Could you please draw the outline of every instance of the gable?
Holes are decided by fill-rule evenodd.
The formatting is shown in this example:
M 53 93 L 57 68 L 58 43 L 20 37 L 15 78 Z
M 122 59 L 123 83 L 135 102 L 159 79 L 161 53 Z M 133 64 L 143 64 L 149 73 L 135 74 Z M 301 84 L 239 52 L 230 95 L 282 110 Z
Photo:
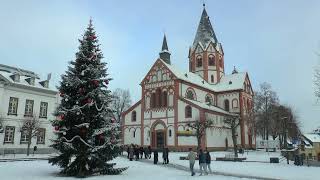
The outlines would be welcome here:
M 149 71 L 143 79 L 141 83 L 142 84 L 156 83 L 158 82 L 169 81 L 175 79 L 176 79 L 176 77 L 168 68 L 161 59 L 157 59 L 157 60 L 153 65 Z

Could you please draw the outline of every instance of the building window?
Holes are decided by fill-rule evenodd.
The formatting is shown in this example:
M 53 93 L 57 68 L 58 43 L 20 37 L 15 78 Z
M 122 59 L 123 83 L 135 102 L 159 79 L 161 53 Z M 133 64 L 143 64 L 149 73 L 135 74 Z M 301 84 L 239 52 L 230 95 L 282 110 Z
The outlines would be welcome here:
M 220 67 L 223 68 L 223 62 L 221 58 L 219 65 L 220 63 Z
M 133 111 L 131 115 L 131 120 L 132 122 L 136 122 L 136 111 Z
M 32 100 L 26 100 L 25 111 L 25 116 L 32 116 L 33 114 L 33 109 L 34 101 Z
M 18 98 L 12 97 L 10 97 L 9 104 L 8 115 L 17 115 L 18 103 Z
M 190 90 L 187 90 L 186 94 L 186 98 L 190 99 L 191 100 L 195 100 L 195 95 L 193 91 L 189 89 Z
M 188 105 L 188 106 L 185 107 L 185 117 L 187 118 L 191 118 L 192 116 L 192 107 Z
M 211 83 L 214 83 L 214 77 L 215 76 L 211 75 Z
M 156 101 L 156 107 L 161 107 L 162 103 L 162 95 L 161 90 L 159 87 L 156 91 L 157 100 Z
M 210 66 L 215 66 L 215 60 L 213 55 L 209 55 L 208 60 L 209 67 Z
M 213 100 L 211 96 L 209 95 L 207 95 L 205 99 L 206 104 L 210 106 L 214 105 L 213 104 Z
M 44 128 L 40 128 L 38 129 L 37 140 L 37 144 L 45 144 L 45 129 Z
M 135 135 L 136 131 L 134 129 L 133 134 L 134 139 L 135 137 Z
M 152 93 L 151 98 L 151 107 L 154 108 L 156 107 L 156 94 L 154 93 Z
M 169 137 L 173 136 L 172 135 L 172 132 L 170 128 L 169 133 Z
M 229 111 L 229 100 L 226 99 L 224 102 L 224 106 L 226 111 Z
M 47 118 L 48 103 L 46 102 L 41 102 L 40 105 L 40 113 L 39 117 L 42 118 Z
M 12 143 L 12 144 L 14 143 L 14 139 L 15 127 L 13 126 L 6 126 L 5 130 L 4 143 Z
M 197 67 L 202 67 L 202 58 L 203 57 L 199 56 L 197 58 Z
M 151 133 L 149 129 L 148 133 L 148 137 L 151 137 Z
M 24 129 L 24 130 L 21 131 L 21 133 L 20 144 L 24 144 L 28 143 L 29 140 L 28 131 Z
M 162 104 L 163 107 L 167 107 L 167 91 L 164 91 L 162 94 L 162 99 L 163 97 Z
M 238 108 L 238 100 L 237 99 L 233 99 L 232 102 L 232 108 Z

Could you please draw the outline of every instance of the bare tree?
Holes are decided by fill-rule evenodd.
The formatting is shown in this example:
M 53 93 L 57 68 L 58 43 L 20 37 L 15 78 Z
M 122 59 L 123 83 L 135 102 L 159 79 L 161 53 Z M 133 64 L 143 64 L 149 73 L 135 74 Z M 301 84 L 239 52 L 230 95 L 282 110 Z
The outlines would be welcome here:
M 229 116 L 224 119 L 224 122 L 228 129 L 229 128 L 230 128 L 232 137 L 233 144 L 234 154 L 236 158 L 238 157 L 238 153 L 237 140 L 237 130 L 240 124 L 240 117 L 238 116 Z
M 272 90 L 271 85 L 265 82 L 260 85 L 260 91 L 256 92 L 255 93 L 254 101 L 255 115 L 256 120 L 257 134 L 262 136 L 264 140 L 265 139 L 268 140 L 270 135 L 271 135 L 270 130 L 271 129 L 270 124 L 270 115 L 273 110 L 271 109 L 275 106 L 272 105 L 276 105 L 279 102 L 277 94 Z
M 115 112 L 114 113 L 114 118 L 115 118 L 117 122 L 121 123 L 121 114 L 128 109 L 131 105 L 131 97 L 129 91 L 130 90 L 125 90 L 118 88 L 113 91 L 113 98 L 112 106 Z
M 317 68 L 316 66 L 315 73 L 314 78 L 315 76 L 314 82 L 315 88 L 314 93 L 315 91 L 315 95 L 319 101 L 320 97 L 320 66 L 318 66 Z M 320 54 L 318 54 L 319 56 L 320 58 Z
M 37 117 L 36 115 L 31 116 L 33 117 L 29 117 L 23 120 L 22 124 L 21 131 L 24 131 L 27 135 L 27 156 L 29 156 L 30 152 L 30 147 L 32 140 L 32 138 L 37 136 L 39 134 L 40 126 L 41 125 L 40 121 Z
M 3 118 L 0 114 L 0 132 L 1 134 L 4 130 L 4 125 L 3 121 L 5 120 Z
M 191 128 L 196 130 L 197 146 L 198 144 L 197 148 L 198 152 L 200 150 L 203 136 L 205 135 L 206 131 L 207 128 L 211 127 L 211 126 L 213 122 L 211 120 L 207 120 L 201 121 L 202 120 L 197 120 L 193 122 L 187 124 L 187 126 L 191 127 Z

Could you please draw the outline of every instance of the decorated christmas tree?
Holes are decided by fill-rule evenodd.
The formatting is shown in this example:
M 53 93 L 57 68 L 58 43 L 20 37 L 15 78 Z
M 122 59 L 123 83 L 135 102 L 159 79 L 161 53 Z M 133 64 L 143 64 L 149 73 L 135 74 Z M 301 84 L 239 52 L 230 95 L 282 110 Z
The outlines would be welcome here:
M 120 150 L 119 146 L 120 139 L 119 126 L 112 117 L 113 110 L 109 106 L 112 100 L 111 93 L 108 89 L 109 81 L 112 79 L 108 77 L 106 63 L 101 62 L 103 55 L 99 47 L 98 41 L 92 23 L 91 19 L 89 25 L 80 41 L 79 51 L 77 52 L 75 61 L 71 61 L 67 71 L 62 77 L 62 82 L 58 88 L 61 96 L 61 103 L 57 108 L 55 114 L 57 118 L 52 123 L 54 127 L 54 131 L 57 135 L 57 139 L 53 140 L 52 147 L 59 152 L 58 156 L 49 159 L 49 163 L 60 166 L 62 169 L 61 173 L 70 176 L 84 177 L 95 174 L 119 174 L 127 168 L 114 168 L 115 163 L 106 163 L 118 156 Z

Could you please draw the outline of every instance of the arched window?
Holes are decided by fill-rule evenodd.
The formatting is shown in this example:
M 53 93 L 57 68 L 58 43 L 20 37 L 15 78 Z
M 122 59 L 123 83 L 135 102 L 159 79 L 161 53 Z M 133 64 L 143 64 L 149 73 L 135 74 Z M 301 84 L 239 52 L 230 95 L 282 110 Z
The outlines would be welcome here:
M 229 100 L 226 99 L 224 102 L 224 106 L 226 111 L 229 111 Z
M 188 105 L 188 106 L 185 107 L 185 117 L 187 118 L 191 118 L 192 116 L 192 107 Z
M 162 96 L 161 91 L 161 90 L 159 87 L 156 91 L 156 96 L 157 98 L 156 103 L 157 101 L 156 106 L 157 107 L 161 107 L 162 103 L 162 99 L 161 94 Z
M 154 93 L 152 93 L 151 98 L 151 108 L 155 108 L 156 106 L 156 94 Z
M 135 137 L 135 133 L 136 131 L 134 129 L 133 134 L 134 139 Z
M 232 108 L 238 108 L 238 100 L 237 99 L 233 99 L 232 102 Z
M 148 132 L 148 137 L 150 137 L 151 136 L 150 129 Z
M 169 130 L 169 137 L 173 136 L 172 135 L 172 132 L 170 128 Z
M 162 95 L 162 105 L 163 107 L 167 107 L 167 91 L 164 91 Z
M 195 100 L 195 95 L 193 91 L 189 89 L 190 90 L 187 90 L 186 94 L 186 98 L 193 100 Z
M 211 83 L 214 83 L 214 77 L 215 76 L 211 75 Z
M 209 55 L 208 60 L 209 67 L 210 66 L 215 66 L 215 60 L 213 55 Z
M 203 57 L 199 56 L 198 55 L 197 59 L 196 63 L 197 61 L 197 67 L 202 67 L 202 58 Z
M 205 99 L 206 104 L 210 106 L 214 105 L 213 104 L 213 100 L 211 96 L 209 95 L 207 95 Z
M 136 121 L 136 111 L 133 111 L 131 115 L 131 121 L 134 122 Z
M 247 110 L 249 111 L 251 108 L 251 104 L 248 98 L 247 101 Z

